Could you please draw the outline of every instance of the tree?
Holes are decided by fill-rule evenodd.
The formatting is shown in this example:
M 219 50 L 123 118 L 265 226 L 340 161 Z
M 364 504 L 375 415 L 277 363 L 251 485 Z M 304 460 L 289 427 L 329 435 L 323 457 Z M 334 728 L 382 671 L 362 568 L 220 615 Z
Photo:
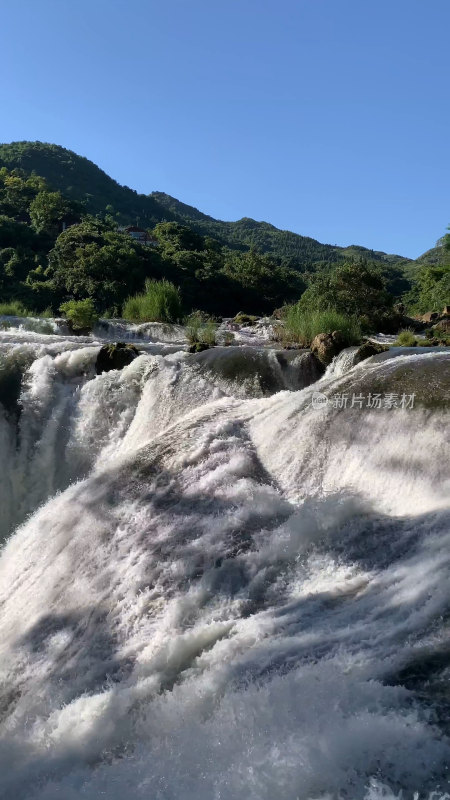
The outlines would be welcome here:
M 293 271 L 277 265 L 275 261 L 268 256 L 252 250 L 244 253 L 229 251 L 225 258 L 223 273 L 234 283 L 237 311 L 243 308 L 248 312 L 259 313 L 269 313 L 279 306 L 295 299 L 305 290 L 305 284 L 298 272 Z
M 440 311 L 450 303 L 450 233 L 446 233 L 438 243 L 440 256 L 438 265 L 434 263 L 423 265 L 420 270 L 415 284 L 409 293 L 405 295 L 404 301 L 412 313 L 422 314 L 431 311 Z
M 450 264 L 445 266 L 428 266 L 423 268 L 419 274 L 417 285 L 418 285 L 418 296 L 416 304 L 416 310 L 420 313 L 424 313 L 428 311 L 442 311 L 443 307 L 450 303 Z
M 161 247 L 163 254 L 170 255 L 177 251 L 200 251 L 204 249 L 204 240 L 202 236 L 196 233 L 188 227 L 175 222 L 158 223 L 153 231 Z
M 38 233 L 44 232 L 50 235 L 57 235 L 60 223 L 71 211 L 71 204 L 58 192 L 40 191 L 31 202 L 29 208 L 29 213 L 32 227 Z
M 61 290 L 74 299 L 93 298 L 99 309 L 104 310 L 114 306 L 120 306 L 129 295 L 141 290 L 147 277 L 161 277 L 161 267 L 159 255 L 150 248 L 141 245 L 126 234 L 113 231 L 105 224 L 90 217 L 80 224 L 71 227 L 59 235 L 48 259 L 54 288 Z
M 324 311 L 330 309 L 352 316 L 365 317 L 369 320 L 377 319 L 382 315 L 387 313 L 392 307 L 394 299 L 386 289 L 384 279 L 379 269 L 362 260 L 347 262 L 337 267 L 330 273 L 320 273 L 312 278 L 310 285 L 300 301 L 302 307 L 306 310 Z

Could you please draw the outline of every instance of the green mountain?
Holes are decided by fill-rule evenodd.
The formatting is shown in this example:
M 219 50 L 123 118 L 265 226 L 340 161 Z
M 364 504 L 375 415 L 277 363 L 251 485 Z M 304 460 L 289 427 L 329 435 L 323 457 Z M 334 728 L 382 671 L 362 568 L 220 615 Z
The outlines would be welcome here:
M 110 204 L 119 215 L 120 221 L 127 223 L 135 223 L 138 219 L 141 226 L 151 226 L 167 218 L 167 214 L 152 196 L 141 195 L 128 187 L 120 185 L 92 162 L 85 158 L 57 145 L 24 141 L 0 145 L 0 166 L 5 166 L 9 169 L 19 168 L 28 174 L 33 172 L 45 178 L 50 187 L 61 192 L 64 196 L 84 203 L 87 211 L 94 214 L 103 213 Z
M 18 168 L 29 174 L 33 172 L 45 178 L 49 186 L 71 199 L 83 202 L 87 211 L 94 214 L 102 214 L 108 208 L 116 214 L 119 222 L 138 224 L 143 227 L 152 227 L 160 221 L 176 221 L 187 225 L 200 234 L 218 239 L 222 244 L 234 249 L 243 250 L 253 247 L 261 252 L 271 254 L 282 263 L 302 272 L 314 270 L 322 264 L 339 262 L 351 256 L 362 257 L 379 262 L 386 268 L 393 267 L 401 271 L 410 260 L 397 255 L 392 255 L 354 245 L 344 248 L 320 243 L 314 239 L 279 229 L 268 223 L 246 218 L 233 222 L 217 220 L 184 203 L 162 192 L 153 192 L 148 195 L 139 194 L 129 187 L 120 185 L 92 162 L 58 145 L 25 141 L 0 145 L 0 165 L 11 169 Z
M 227 222 L 215 219 L 189 206 L 162 192 L 153 192 L 151 196 L 175 218 L 187 224 L 205 236 L 211 236 L 232 247 L 254 247 L 260 251 L 281 258 L 292 266 L 299 264 L 305 267 L 314 266 L 324 262 L 338 262 L 351 256 L 363 258 L 389 265 L 401 265 L 411 260 L 398 255 L 392 255 L 355 245 L 346 248 L 321 243 L 310 237 L 302 236 L 287 230 L 281 230 L 266 222 L 261 222 L 245 217 L 235 222 Z

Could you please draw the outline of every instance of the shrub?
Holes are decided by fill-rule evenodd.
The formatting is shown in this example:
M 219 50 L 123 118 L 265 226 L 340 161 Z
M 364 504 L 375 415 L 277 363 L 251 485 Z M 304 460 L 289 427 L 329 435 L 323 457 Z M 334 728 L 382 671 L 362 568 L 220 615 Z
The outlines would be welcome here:
M 347 346 L 360 343 L 362 336 L 360 324 L 356 318 L 332 310 L 322 311 L 306 311 L 299 305 L 287 306 L 285 317 L 284 338 L 305 347 L 309 346 L 316 335 L 320 333 L 330 333 L 339 330 Z
M 71 300 L 64 303 L 60 306 L 60 310 L 65 316 L 71 327 L 74 331 L 92 328 L 98 319 L 93 300 L 89 298 L 84 300 Z
M 201 343 L 210 346 L 216 345 L 216 331 L 217 325 L 214 320 L 200 311 L 195 311 L 185 319 L 186 334 L 188 341 L 191 346 Z
M 404 329 L 399 332 L 397 339 L 395 344 L 399 346 L 409 347 L 413 347 L 417 345 L 417 340 L 414 333 L 411 329 Z
M 123 308 L 123 317 L 131 321 L 138 322 L 160 322 L 173 323 L 180 320 L 182 312 L 181 298 L 179 290 L 174 284 L 166 280 L 159 281 L 155 280 L 147 280 L 145 286 L 145 292 L 133 296 L 127 299 Z
M 20 301 L 11 301 L 8 303 L 4 303 L 0 304 L 0 316 L 18 316 L 20 317 L 33 316 L 32 312 L 26 309 Z

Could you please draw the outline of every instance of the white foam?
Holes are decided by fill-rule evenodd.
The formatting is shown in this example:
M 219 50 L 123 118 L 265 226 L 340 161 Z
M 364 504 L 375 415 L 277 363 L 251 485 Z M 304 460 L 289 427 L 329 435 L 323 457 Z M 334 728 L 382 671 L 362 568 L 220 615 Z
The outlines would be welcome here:
M 444 445 L 447 428 L 444 410 L 343 414 L 334 409 L 314 410 L 310 404 L 315 387 L 247 401 L 228 394 L 181 353 L 165 357 L 142 355 L 122 371 L 93 376 L 94 346 L 37 357 L 25 375 L 19 454 L 13 455 L 12 423 L 2 420 L 1 440 L 27 488 L 27 499 L 37 505 L 65 481 L 73 484 L 42 507 L 7 541 L 0 559 L 0 790 L 6 798 L 154 798 L 158 800 L 274 800 L 313 800 L 344 797 L 371 799 L 445 795 L 450 746 L 431 702 L 392 678 L 427 649 L 443 647 L 450 581 L 449 489 Z M 351 376 L 385 374 L 404 362 L 376 363 L 355 367 Z M 322 380 L 324 391 L 348 378 Z

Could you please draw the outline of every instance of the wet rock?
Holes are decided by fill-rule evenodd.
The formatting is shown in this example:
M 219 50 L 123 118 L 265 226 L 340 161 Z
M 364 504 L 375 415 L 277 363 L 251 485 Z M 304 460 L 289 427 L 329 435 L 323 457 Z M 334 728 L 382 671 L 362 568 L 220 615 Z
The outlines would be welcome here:
M 237 347 L 216 346 L 204 352 L 193 355 L 192 360 L 202 375 L 208 374 L 220 388 L 229 393 L 231 389 L 234 396 L 243 398 L 268 396 L 283 390 L 297 391 L 317 381 L 325 371 L 324 365 L 308 350 L 277 350 L 272 348 L 243 346 Z
M 131 344 L 127 344 L 123 342 L 117 342 L 104 345 L 100 348 L 95 365 L 96 374 L 100 374 L 112 370 L 118 370 L 122 369 L 133 361 L 140 353 L 135 346 Z
M 322 364 L 327 365 L 331 363 L 334 357 L 340 353 L 342 349 L 346 346 L 342 335 L 339 330 L 331 333 L 322 333 L 317 335 L 313 340 L 310 348 L 312 352 L 319 360 Z
M 389 350 L 388 346 L 375 342 L 371 341 L 367 341 L 360 346 L 358 350 L 355 354 L 354 360 L 354 364 L 360 363 L 362 361 L 372 356 Z
M 361 369 L 355 374 L 350 372 L 339 386 L 339 393 L 357 392 L 366 397 L 370 394 L 395 395 L 397 404 L 394 408 L 400 408 L 403 395 L 409 397 L 414 395 L 414 401 L 409 413 L 422 408 L 433 410 L 438 408 L 447 411 L 450 388 L 450 355 L 444 352 L 435 352 L 430 359 L 416 359 L 414 349 L 396 348 L 386 353 L 382 353 L 373 360 L 374 369 Z

